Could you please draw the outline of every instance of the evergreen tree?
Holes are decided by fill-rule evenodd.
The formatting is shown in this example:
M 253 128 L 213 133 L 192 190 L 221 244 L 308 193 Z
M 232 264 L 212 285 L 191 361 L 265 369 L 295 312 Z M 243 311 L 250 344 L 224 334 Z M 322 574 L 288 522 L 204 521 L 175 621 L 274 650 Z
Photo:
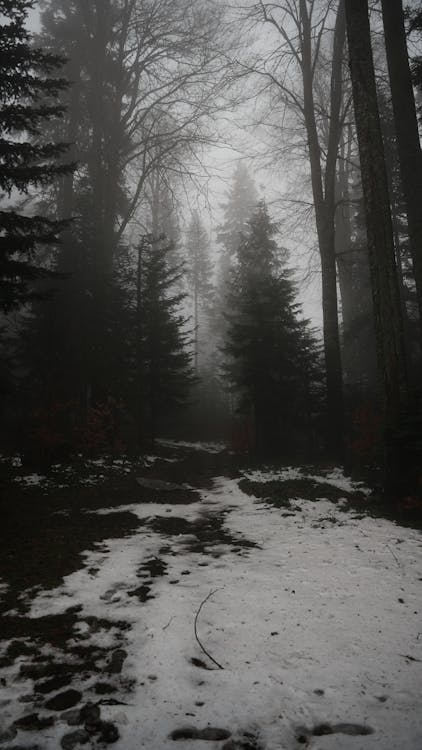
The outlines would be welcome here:
M 0 211 L 0 308 L 7 312 L 36 296 L 34 280 L 53 275 L 47 263 L 40 263 L 39 252 L 42 247 L 55 245 L 64 226 L 63 222 L 18 209 L 15 204 L 18 195 L 28 196 L 32 191 L 50 184 L 60 176 L 72 172 L 73 166 L 59 163 L 68 146 L 63 143 L 45 142 L 43 132 L 48 122 L 63 115 L 63 107 L 55 103 L 55 98 L 67 85 L 67 81 L 54 75 L 63 61 L 58 57 L 31 46 L 31 38 L 26 26 L 27 13 L 36 3 L 32 0 L 0 0 L 0 188 L 3 193 L 3 207 Z
M 144 421 L 140 428 L 145 438 L 146 434 L 153 442 L 156 437 L 158 429 L 162 427 L 166 418 L 186 401 L 190 387 L 194 381 L 190 355 L 187 349 L 190 334 L 186 329 L 186 320 L 180 311 L 185 295 L 174 291 L 180 275 L 180 269 L 174 267 L 167 261 L 171 253 L 171 247 L 147 235 L 140 244 L 138 259 L 138 290 L 136 315 L 137 319 L 137 364 L 135 380 L 141 402 L 137 417 Z
M 222 284 L 227 278 L 229 269 L 235 259 L 240 240 L 240 235 L 246 231 L 250 217 L 258 202 L 258 198 L 254 182 L 247 168 L 243 162 L 239 162 L 233 174 L 231 187 L 227 195 L 227 201 L 224 207 L 224 219 L 219 228 L 217 238 L 221 246 L 220 267 L 219 274 Z
M 242 235 L 247 231 L 250 218 L 258 202 L 257 194 L 254 182 L 244 162 L 239 162 L 233 174 L 231 186 L 227 194 L 226 202 L 223 206 L 223 221 L 217 231 L 217 241 L 221 248 L 217 266 L 216 285 L 212 328 L 212 332 L 216 340 L 220 342 L 226 338 L 227 321 L 225 315 L 228 296 L 227 292 L 231 270 L 237 262 L 237 253 Z
M 314 390 L 318 379 L 318 355 L 316 343 L 305 322 L 299 320 L 294 286 L 283 266 L 283 255 L 275 239 L 277 228 L 269 216 L 265 205 L 261 202 L 250 220 L 248 234 L 243 236 L 237 252 L 237 265 L 232 269 L 227 308 L 228 331 L 225 352 L 228 357 L 227 371 L 238 397 L 238 408 L 241 413 L 249 414 L 254 424 L 256 450 L 258 454 L 269 454 L 291 449 L 293 445 L 303 441 L 304 431 L 308 429 L 312 418 Z

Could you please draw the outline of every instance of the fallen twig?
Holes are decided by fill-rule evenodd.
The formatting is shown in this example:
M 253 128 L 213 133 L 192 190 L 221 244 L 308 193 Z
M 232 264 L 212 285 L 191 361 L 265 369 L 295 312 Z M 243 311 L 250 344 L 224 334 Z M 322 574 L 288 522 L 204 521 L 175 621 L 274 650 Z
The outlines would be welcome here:
M 410 655 L 402 654 L 397 654 L 400 656 L 408 660 L 413 662 L 417 662 L 421 663 L 422 660 L 417 658 Z
M 201 603 L 197 612 L 195 616 L 194 623 L 194 632 L 196 640 L 204 654 L 220 669 L 222 670 L 225 668 L 215 660 L 204 647 L 200 640 L 198 636 L 197 628 L 198 618 L 202 608 L 205 604 L 219 589 L 210 592 L 207 596 Z
M 162 629 L 163 631 L 167 629 L 173 620 L 174 619 L 174 615 L 173 617 L 171 617 L 169 621 Z

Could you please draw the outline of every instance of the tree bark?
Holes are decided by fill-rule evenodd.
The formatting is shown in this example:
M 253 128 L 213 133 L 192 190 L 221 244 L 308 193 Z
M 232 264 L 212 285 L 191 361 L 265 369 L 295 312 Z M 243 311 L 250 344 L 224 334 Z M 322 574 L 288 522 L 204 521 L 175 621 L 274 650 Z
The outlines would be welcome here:
M 416 109 L 407 49 L 402 0 L 382 0 L 382 9 L 386 51 L 391 90 L 394 119 L 401 176 L 407 211 L 408 228 L 419 314 L 421 348 L 422 346 L 422 155 L 420 144 Z
M 347 31 L 349 48 L 349 58 L 361 168 L 365 210 L 377 346 L 377 356 L 384 416 L 385 438 L 384 442 L 385 454 L 386 484 L 389 492 L 393 494 L 397 487 L 399 468 L 399 450 L 398 435 L 402 410 L 405 404 L 407 395 L 407 380 L 403 334 L 403 328 L 396 267 L 387 177 L 378 108 L 367 0 L 346 0 Z
M 332 455 L 341 455 L 343 446 L 343 395 L 342 372 L 338 312 L 337 286 L 335 248 L 335 189 L 337 156 L 341 130 L 340 123 L 340 112 L 342 96 L 342 66 L 345 32 L 344 1 L 340 0 L 334 36 L 331 88 L 331 105 L 327 156 L 325 176 L 322 169 L 321 153 L 313 92 L 312 31 L 306 0 L 300 0 L 300 15 L 302 27 L 302 42 L 301 46 L 304 106 L 304 117 L 307 134 L 317 233 L 321 259 L 324 348 L 326 373 L 327 409 L 327 446 Z

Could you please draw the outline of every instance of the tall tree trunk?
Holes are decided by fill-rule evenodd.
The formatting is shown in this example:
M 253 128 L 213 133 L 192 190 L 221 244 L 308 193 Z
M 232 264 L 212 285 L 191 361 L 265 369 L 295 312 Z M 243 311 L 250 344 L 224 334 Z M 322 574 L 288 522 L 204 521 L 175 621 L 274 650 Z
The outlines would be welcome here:
M 360 158 L 365 209 L 377 345 L 377 354 L 384 414 L 385 440 L 385 461 L 387 489 L 393 494 L 397 489 L 399 466 L 399 452 L 398 435 L 402 409 L 407 398 L 407 383 L 402 320 L 397 275 L 386 170 L 378 108 L 367 0 L 346 0 L 347 30 L 354 105 Z
M 135 427 L 138 446 L 141 445 L 145 435 L 144 414 L 144 358 L 143 335 L 142 286 L 142 273 L 143 251 L 145 248 L 146 237 L 145 236 L 140 239 L 138 246 L 137 259 L 136 309 L 136 368 L 135 385 L 136 423 Z
M 332 454 L 341 454 L 343 445 L 343 395 L 340 338 L 339 332 L 336 267 L 335 252 L 335 179 L 338 148 L 341 130 L 340 123 L 340 111 L 342 95 L 342 65 L 345 36 L 344 3 L 340 0 L 334 36 L 331 89 L 332 96 L 329 129 L 329 137 L 325 175 L 323 176 L 320 147 L 313 90 L 312 31 L 306 0 L 300 0 L 300 15 L 302 27 L 302 67 L 304 106 L 304 117 L 307 134 L 317 233 L 321 259 L 324 347 L 326 371 L 328 438 L 328 447 Z
M 422 349 L 422 155 L 420 144 L 416 110 L 407 49 L 402 0 L 382 0 L 382 9 L 388 67 L 401 176 L 407 211 L 409 236 L 419 313 L 421 351 Z

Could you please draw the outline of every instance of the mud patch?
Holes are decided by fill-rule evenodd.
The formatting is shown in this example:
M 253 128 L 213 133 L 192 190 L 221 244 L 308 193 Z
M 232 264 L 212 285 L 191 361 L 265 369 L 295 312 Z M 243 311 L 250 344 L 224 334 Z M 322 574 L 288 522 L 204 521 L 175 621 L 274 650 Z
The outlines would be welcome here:
M 142 524 L 136 515 L 127 511 L 120 511 L 92 516 L 86 514 L 83 509 L 71 509 L 67 515 L 52 512 L 48 513 L 48 505 L 44 507 L 44 497 L 35 502 L 35 506 L 28 502 L 27 494 L 23 501 L 12 508 L 8 507 L 2 514 L 2 553 L 0 563 L 0 577 L 10 585 L 2 598 L 0 612 L 6 612 L 12 609 L 23 613 L 29 606 L 31 600 L 40 588 L 46 590 L 58 587 L 66 576 L 82 567 L 82 553 L 94 549 L 104 539 L 125 537 L 135 532 Z M 18 597 L 25 590 L 25 597 Z
M 181 517 L 157 517 L 150 520 L 149 524 L 154 531 L 167 536 L 187 536 L 183 543 L 183 551 L 210 554 L 214 547 L 225 545 L 233 551 L 242 548 L 249 548 L 258 547 L 256 543 L 237 535 L 233 535 L 228 529 L 224 527 L 225 513 L 202 513 L 193 522 Z
M 132 597 L 137 597 L 140 602 L 144 603 L 151 599 L 155 599 L 154 595 L 150 594 L 151 586 L 146 585 L 142 585 L 133 590 L 128 591 L 128 595 Z
M 138 576 L 144 577 L 148 576 L 151 578 L 160 577 L 168 574 L 166 573 L 168 566 L 164 561 L 157 557 L 151 558 L 141 565 L 138 571 Z
M 305 478 L 282 480 L 274 480 L 266 482 L 255 482 L 245 478 L 239 481 L 239 488 L 247 494 L 268 502 L 275 507 L 295 511 L 300 509 L 293 502 L 298 499 L 305 499 L 309 501 L 316 502 L 323 499 L 327 499 L 335 503 L 342 499 L 346 499 L 352 501 L 365 500 L 366 496 L 361 491 L 348 492 L 333 485 L 326 483 L 317 482 L 311 479 Z
M 162 490 L 154 488 L 149 488 L 138 485 L 138 495 L 137 502 L 144 504 L 154 503 L 158 504 L 187 505 L 201 501 L 200 494 L 196 490 L 185 488 L 166 490 Z

